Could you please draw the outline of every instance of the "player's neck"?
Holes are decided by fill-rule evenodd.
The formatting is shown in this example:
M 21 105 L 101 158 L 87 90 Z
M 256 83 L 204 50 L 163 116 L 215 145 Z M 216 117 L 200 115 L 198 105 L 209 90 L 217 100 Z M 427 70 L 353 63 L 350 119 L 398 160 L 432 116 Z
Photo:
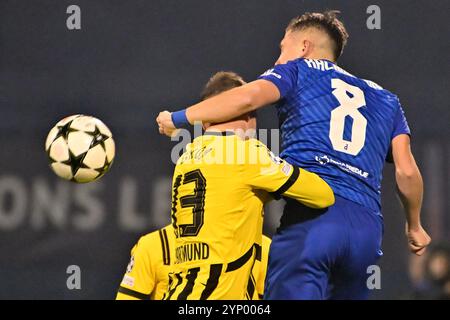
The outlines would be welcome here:
M 321 52 L 313 52 L 307 56 L 303 57 L 307 59 L 322 60 L 327 60 L 332 62 L 336 64 L 336 62 L 332 54 L 327 53 L 329 52 L 319 51 Z

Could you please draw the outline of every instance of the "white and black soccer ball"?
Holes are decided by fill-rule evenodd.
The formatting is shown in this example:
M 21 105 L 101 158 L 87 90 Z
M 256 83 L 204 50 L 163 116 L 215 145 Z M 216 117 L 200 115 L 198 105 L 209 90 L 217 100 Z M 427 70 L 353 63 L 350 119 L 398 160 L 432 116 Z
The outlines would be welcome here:
M 115 146 L 111 131 L 108 128 L 103 122 L 98 119 L 91 116 L 83 115 L 74 115 L 65 118 L 58 122 L 50 131 L 46 139 L 45 148 L 49 158 L 51 168 L 59 177 L 79 183 L 84 183 L 93 181 L 101 177 L 108 171 L 112 164 L 115 154 Z

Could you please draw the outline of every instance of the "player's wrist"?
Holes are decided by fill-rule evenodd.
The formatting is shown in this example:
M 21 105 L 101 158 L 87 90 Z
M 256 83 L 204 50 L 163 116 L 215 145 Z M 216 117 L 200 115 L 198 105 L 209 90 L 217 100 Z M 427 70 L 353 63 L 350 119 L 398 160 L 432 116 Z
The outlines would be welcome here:
M 416 222 L 416 221 L 414 222 L 407 222 L 406 225 L 406 231 L 409 232 L 418 232 L 422 227 L 420 222 Z
M 175 127 L 176 128 L 187 128 L 190 126 L 190 122 L 188 121 L 186 113 L 186 109 L 183 109 L 183 110 L 172 112 L 171 117 L 173 124 Z

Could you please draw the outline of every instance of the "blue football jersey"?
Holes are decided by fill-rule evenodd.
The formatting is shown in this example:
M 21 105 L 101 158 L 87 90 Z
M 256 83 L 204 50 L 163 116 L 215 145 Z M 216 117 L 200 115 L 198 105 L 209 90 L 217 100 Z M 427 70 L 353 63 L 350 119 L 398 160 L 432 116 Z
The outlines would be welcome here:
M 328 60 L 298 59 L 269 69 L 259 78 L 270 81 L 278 87 L 281 97 L 277 105 L 281 132 L 282 146 L 281 157 L 291 163 L 318 174 L 331 186 L 335 194 L 374 210 L 380 211 L 380 193 L 383 168 L 392 138 L 400 134 L 411 134 L 398 97 L 371 81 L 357 78 Z

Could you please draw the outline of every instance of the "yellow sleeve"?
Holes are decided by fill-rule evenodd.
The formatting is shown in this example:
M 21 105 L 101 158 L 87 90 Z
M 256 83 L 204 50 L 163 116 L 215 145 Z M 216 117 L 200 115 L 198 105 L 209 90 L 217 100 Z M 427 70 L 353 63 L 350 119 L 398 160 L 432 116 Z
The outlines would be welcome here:
M 251 187 L 264 190 L 272 194 L 273 197 L 277 199 L 283 195 L 294 199 L 312 208 L 324 208 L 334 204 L 334 195 L 332 190 L 327 183 L 316 174 L 312 173 L 300 168 L 293 166 L 284 160 L 276 156 L 262 143 L 257 140 L 253 139 L 247 141 L 245 169 L 244 175 L 246 181 Z
M 298 171 L 298 176 L 287 189 L 282 192 L 283 195 L 294 199 L 309 207 L 317 209 L 329 207 L 334 204 L 335 199 L 334 194 L 330 186 L 321 178 L 316 174 L 300 168 Z
M 257 280 L 256 289 L 258 293 L 259 298 L 262 299 L 264 294 L 264 288 L 265 280 L 267 272 L 268 262 L 269 251 L 271 242 L 270 238 L 264 235 L 263 234 L 262 239 L 261 261 L 261 262 L 258 279 Z
M 156 281 L 156 275 L 152 263 L 151 251 L 156 251 L 151 249 L 151 234 L 141 238 L 131 251 L 131 257 L 125 274 L 120 285 L 116 298 L 116 300 L 141 300 L 150 299 L 150 295 L 154 289 Z

